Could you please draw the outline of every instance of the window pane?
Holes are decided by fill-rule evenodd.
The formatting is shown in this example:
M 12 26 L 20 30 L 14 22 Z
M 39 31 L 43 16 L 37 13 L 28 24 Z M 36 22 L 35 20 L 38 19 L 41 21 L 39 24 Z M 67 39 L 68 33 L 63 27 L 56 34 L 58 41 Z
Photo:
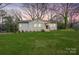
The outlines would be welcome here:
M 34 24 L 34 27 L 37 27 L 37 24 Z
M 22 27 L 21 23 L 20 25 L 19 23 L 19 27 Z
M 41 27 L 41 24 L 39 24 L 39 27 Z

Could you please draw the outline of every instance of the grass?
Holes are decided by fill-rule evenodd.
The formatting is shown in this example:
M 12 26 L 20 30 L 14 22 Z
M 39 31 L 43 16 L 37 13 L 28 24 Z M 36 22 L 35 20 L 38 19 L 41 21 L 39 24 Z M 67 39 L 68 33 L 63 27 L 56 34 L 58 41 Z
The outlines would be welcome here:
M 79 53 L 79 31 L 54 31 L 50 32 L 32 32 L 20 33 L 16 33 L 4 34 L 0 34 L 0 54 L 3 55 L 38 55 L 36 54 L 41 55 L 41 54 L 44 55 L 48 55 L 52 54 L 56 55 L 60 54 L 61 55 L 65 54 L 69 55 L 73 54 L 74 56 L 75 54 L 78 55 Z

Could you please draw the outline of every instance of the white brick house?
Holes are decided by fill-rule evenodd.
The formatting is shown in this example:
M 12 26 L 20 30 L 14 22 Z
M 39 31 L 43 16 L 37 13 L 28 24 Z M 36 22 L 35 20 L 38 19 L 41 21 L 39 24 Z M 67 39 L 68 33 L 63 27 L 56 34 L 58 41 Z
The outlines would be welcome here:
M 45 22 L 41 20 L 34 20 L 32 21 L 20 21 L 18 25 L 19 30 L 20 32 L 24 31 L 22 32 L 31 31 L 36 31 L 49 30 L 49 31 L 52 30 L 57 30 L 57 24 L 53 23 L 49 23 L 45 24 Z

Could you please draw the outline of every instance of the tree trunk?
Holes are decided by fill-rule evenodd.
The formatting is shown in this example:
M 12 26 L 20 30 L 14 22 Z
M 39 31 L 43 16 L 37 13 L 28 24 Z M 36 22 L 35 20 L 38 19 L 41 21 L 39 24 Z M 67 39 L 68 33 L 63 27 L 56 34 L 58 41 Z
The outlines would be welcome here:
M 66 17 L 65 15 L 64 20 L 65 29 L 67 29 L 67 19 L 68 21 L 67 16 Z

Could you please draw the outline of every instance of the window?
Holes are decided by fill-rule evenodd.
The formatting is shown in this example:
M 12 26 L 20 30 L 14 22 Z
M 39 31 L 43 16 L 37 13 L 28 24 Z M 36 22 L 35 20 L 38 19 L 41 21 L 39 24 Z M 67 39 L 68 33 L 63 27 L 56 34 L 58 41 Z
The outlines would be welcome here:
M 34 24 L 34 27 L 37 27 L 37 24 Z
M 21 23 L 20 25 L 19 23 L 19 27 L 22 27 Z
M 41 27 L 41 24 L 38 24 L 39 27 Z
M 41 27 L 41 24 L 34 24 L 34 27 Z

